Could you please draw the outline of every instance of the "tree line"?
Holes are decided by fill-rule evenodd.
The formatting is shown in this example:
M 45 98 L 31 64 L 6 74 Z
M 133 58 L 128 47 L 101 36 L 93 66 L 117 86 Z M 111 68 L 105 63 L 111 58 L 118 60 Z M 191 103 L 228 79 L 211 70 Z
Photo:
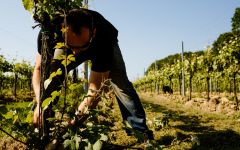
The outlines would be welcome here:
M 219 36 L 213 43 L 212 45 L 208 45 L 206 49 L 194 52 L 184 52 L 184 61 L 181 60 L 182 54 L 171 55 L 163 59 L 153 62 L 149 67 L 146 72 L 144 77 L 138 79 L 134 84 L 137 89 L 147 91 L 156 91 L 158 94 L 161 86 L 166 85 L 171 86 L 172 90 L 181 94 L 182 80 L 183 77 L 182 72 L 183 69 L 185 82 L 184 84 L 187 89 L 189 98 L 192 99 L 192 92 L 206 92 L 207 97 L 208 101 L 210 99 L 209 94 L 211 92 L 226 92 L 233 93 L 236 104 L 238 107 L 238 101 L 237 94 L 240 90 L 240 76 L 239 72 L 240 68 L 240 8 L 236 8 L 234 15 L 232 18 L 232 31 L 221 34 Z

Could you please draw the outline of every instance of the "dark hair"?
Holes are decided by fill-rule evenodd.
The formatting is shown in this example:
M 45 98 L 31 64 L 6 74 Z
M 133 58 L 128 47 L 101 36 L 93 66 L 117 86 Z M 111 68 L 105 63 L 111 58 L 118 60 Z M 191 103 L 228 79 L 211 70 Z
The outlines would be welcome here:
M 87 10 L 81 9 L 72 9 L 74 10 L 70 10 L 67 16 L 67 24 L 72 27 L 73 32 L 77 34 L 81 34 L 81 32 L 80 28 L 84 26 L 89 28 L 91 31 L 93 28 L 93 19 L 91 15 Z

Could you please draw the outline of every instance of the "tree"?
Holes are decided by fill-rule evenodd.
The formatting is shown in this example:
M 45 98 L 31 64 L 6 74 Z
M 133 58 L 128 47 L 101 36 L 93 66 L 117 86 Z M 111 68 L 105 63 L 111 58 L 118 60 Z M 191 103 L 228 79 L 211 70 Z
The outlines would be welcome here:
M 156 61 L 151 64 L 148 68 L 146 72 L 148 72 L 155 69 L 156 67 L 159 71 L 160 70 L 165 67 L 166 64 L 171 65 L 173 65 L 178 58 L 181 58 L 181 54 L 173 54 L 175 55 L 170 55 L 162 59 Z
M 240 32 L 234 32 L 233 36 L 232 36 L 230 41 L 225 43 L 225 45 L 220 51 L 219 60 L 221 60 L 222 65 L 224 68 L 224 72 L 225 70 L 226 74 L 233 78 L 233 86 L 234 98 L 236 102 L 237 108 L 238 110 L 238 101 L 236 88 L 237 86 L 236 77 L 239 73 L 240 69 Z
M 237 32 L 240 31 L 240 8 L 236 8 L 235 11 L 234 16 L 232 18 L 232 30 L 233 32 Z
M 20 67 L 19 65 L 19 71 L 18 71 L 20 75 L 24 76 L 27 80 L 28 84 L 27 82 L 29 89 L 30 93 L 31 93 L 31 89 L 32 85 L 31 80 L 32 78 L 33 66 L 31 66 L 30 62 L 28 62 L 24 60 L 20 63 L 19 62 Z
M 198 57 L 198 67 L 199 71 L 200 71 L 204 74 L 205 74 L 207 89 L 207 100 L 210 100 L 210 95 L 209 97 L 210 89 L 210 82 L 209 84 L 211 74 L 213 71 L 213 55 L 211 55 L 211 48 L 209 45 L 206 50 L 202 56 Z
M 3 84 L 5 78 L 4 73 L 7 72 L 11 72 L 13 68 L 12 64 L 7 61 L 3 55 L 0 55 L 0 92 L 1 90 L 0 94 L 2 92 Z
M 174 77 L 177 78 L 178 82 L 178 89 L 180 93 L 181 96 L 182 89 L 181 91 L 182 83 L 182 64 L 180 60 L 178 60 L 180 59 L 176 60 L 174 66 L 173 64 L 174 72 Z
M 218 38 L 213 43 L 213 45 L 211 53 L 215 56 L 216 56 L 218 55 L 220 50 L 222 49 L 226 42 L 227 43 L 232 39 L 230 38 L 234 35 L 233 34 L 232 32 L 225 32 L 227 33 L 220 34 Z
M 191 101 L 192 95 L 192 79 L 194 76 L 194 75 L 197 71 L 197 55 L 194 53 L 188 53 L 188 57 L 186 57 L 185 62 L 185 68 L 187 72 L 189 75 L 189 98 Z

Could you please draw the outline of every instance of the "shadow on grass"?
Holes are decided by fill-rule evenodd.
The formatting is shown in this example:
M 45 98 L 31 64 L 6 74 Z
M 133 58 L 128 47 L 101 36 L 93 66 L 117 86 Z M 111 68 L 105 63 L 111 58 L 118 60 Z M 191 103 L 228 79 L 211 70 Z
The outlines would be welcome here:
M 193 149 L 200 150 L 212 149 L 217 150 L 239 150 L 240 148 L 240 137 L 239 133 L 236 132 L 232 130 L 228 129 L 228 130 L 219 131 L 213 130 L 215 131 L 210 131 L 199 134 L 198 133 L 198 137 L 201 143 L 202 143 L 201 146 L 197 147 L 193 147 Z M 202 145 L 203 144 L 205 145 Z
M 143 103 L 144 108 L 148 109 L 151 112 L 157 112 L 165 114 L 171 114 L 171 116 L 170 120 L 175 121 L 180 121 L 184 123 L 180 125 L 171 126 L 172 128 L 179 129 L 186 133 L 187 131 L 189 134 L 178 133 L 177 137 L 178 140 L 183 140 L 191 136 L 189 135 L 195 134 L 198 138 L 200 142 L 200 146 L 194 146 L 190 149 L 203 150 L 210 150 L 208 149 L 215 150 L 240 150 L 240 134 L 230 129 L 224 130 L 215 130 L 213 126 L 206 126 L 202 124 L 207 123 L 200 119 L 202 118 L 199 116 L 191 115 L 186 115 L 185 116 L 184 111 L 175 111 L 171 110 L 166 107 L 157 104 L 153 104 L 145 101 L 143 99 L 142 105 Z M 155 140 L 161 145 L 170 145 L 171 143 L 176 137 L 170 136 L 165 136 Z

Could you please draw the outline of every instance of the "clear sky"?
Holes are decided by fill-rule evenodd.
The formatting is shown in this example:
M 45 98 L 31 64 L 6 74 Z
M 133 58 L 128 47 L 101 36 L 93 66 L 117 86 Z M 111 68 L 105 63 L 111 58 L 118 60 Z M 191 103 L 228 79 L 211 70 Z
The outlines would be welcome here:
M 89 8 L 98 11 L 116 27 L 119 31 L 119 43 L 126 65 L 128 75 L 131 80 L 143 76 L 144 68 L 146 69 L 150 64 L 156 60 L 163 58 L 169 55 L 181 52 L 181 41 L 184 41 L 185 51 L 194 51 L 204 49 L 207 45 L 211 45 L 214 40 L 222 33 L 227 32 L 231 30 L 231 19 L 234 13 L 236 7 L 240 7 L 240 0 L 150 0 L 89 0 Z M 3 54 L 9 61 L 16 57 L 18 61 L 23 59 L 27 60 L 34 64 L 35 56 L 37 52 L 36 47 L 36 40 L 39 29 L 32 30 L 32 26 L 35 24 L 29 13 L 25 11 L 21 3 L 21 0 L 7 0 L 0 3 L 0 54 Z

